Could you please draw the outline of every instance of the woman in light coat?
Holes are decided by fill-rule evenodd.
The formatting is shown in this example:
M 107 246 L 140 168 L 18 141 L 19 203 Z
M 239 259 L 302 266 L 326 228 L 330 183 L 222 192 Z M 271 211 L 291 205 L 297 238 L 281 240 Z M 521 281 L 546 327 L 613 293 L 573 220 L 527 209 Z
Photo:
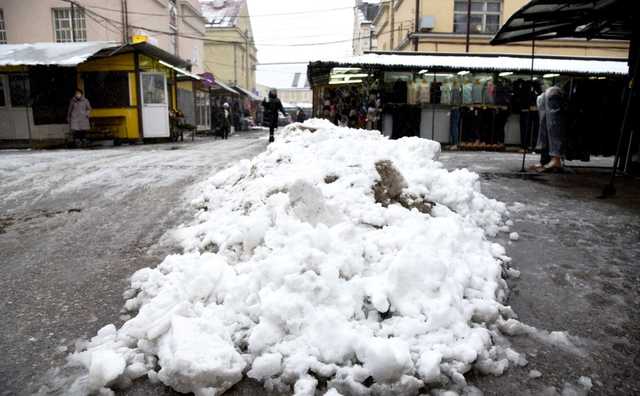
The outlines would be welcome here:
M 83 95 L 83 90 L 77 89 L 73 98 L 71 99 L 68 110 L 67 120 L 70 126 L 74 139 L 84 139 L 86 134 L 90 129 L 90 124 L 89 117 L 92 109 L 88 100 Z

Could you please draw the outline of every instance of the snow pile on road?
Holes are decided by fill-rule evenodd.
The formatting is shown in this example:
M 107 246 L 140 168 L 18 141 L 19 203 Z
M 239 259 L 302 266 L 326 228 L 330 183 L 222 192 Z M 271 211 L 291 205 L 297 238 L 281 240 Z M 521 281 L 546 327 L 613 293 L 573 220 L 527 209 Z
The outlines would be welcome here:
M 511 310 L 503 304 L 507 284 L 502 280 L 503 264 L 509 261 L 502 246 L 490 242 L 487 237 L 505 229 L 506 206 L 481 194 L 477 175 L 463 169 L 448 173 L 437 161 L 439 143 L 412 137 L 391 142 L 375 132 L 338 128 L 324 121 L 314 120 L 287 128 L 267 151 L 251 161 L 243 161 L 213 176 L 203 185 L 201 197 L 193 203 L 198 210 L 196 221 L 176 231 L 185 253 L 168 257 L 155 269 L 146 268 L 133 275 L 126 308 L 138 313 L 119 329 L 108 325 L 70 360 L 87 368 L 88 374 L 73 385 L 76 392 L 95 392 L 104 387 L 123 387 L 144 374 L 179 391 L 211 396 L 222 393 L 246 376 L 262 381 L 267 388 L 304 395 L 327 389 L 333 394 L 416 394 L 422 389 L 465 387 L 464 373 L 473 368 L 485 373 L 501 374 L 510 363 L 522 364 L 523 358 L 512 350 L 492 344 L 492 335 L 501 320 L 509 318 Z M 381 163 L 397 174 L 401 188 L 393 195 L 390 186 L 374 191 L 381 181 Z M 384 204 L 375 201 L 379 193 L 390 195 Z

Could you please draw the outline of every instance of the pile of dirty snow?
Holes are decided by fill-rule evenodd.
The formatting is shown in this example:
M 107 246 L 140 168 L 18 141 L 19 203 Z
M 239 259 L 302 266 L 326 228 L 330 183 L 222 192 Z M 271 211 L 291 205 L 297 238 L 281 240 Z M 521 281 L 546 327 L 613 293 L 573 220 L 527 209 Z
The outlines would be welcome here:
M 246 376 L 263 382 L 266 388 L 312 396 L 316 389 L 334 395 L 415 394 L 424 389 L 465 387 L 464 374 L 473 368 L 485 373 L 501 374 L 510 363 L 523 364 L 521 355 L 492 343 L 492 335 L 512 311 L 503 305 L 506 287 L 501 275 L 507 259 L 504 248 L 486 238 L 506 230 L 506 206 L 481 194 L 477 175 L 463 169 L 449 172 L 438 162 L 439 143 L 412 137 L 391 142 L 376 132 L 338 128 L 325 121 L 314 120 L 287 128 L 265 153 L 220 172 L 203 184 L 200 198 L 193 202 L 197 220 L 175 231 L 185 253 L 168 257 L 156 268 L 142 269 L 133 275 L 125 306 L 134 316 L 119 329 L 107 325 L 83 349 L 70 357 L 72 363 L 85 367 L 87 374 L 74 383 L 74 392 L 90 392 L 127 386 L 132 380 L 146 375 L 181 392 L 209 395 L 221 394 Z

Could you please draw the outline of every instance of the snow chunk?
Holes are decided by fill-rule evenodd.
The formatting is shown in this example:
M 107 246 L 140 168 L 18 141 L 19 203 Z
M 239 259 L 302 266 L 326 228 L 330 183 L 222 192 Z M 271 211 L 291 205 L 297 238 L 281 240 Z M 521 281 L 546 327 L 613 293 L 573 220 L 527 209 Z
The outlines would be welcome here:
M 538 378 L 542 377 L 542 373 L 540 371 L 536 370 L 531 370 L 529 373 L 529 378 L 535 379 Z
M 518 241 L 520 237 L 518 233 L 517 232 L 513 232 L 509 234 L 509 239 L 512 241 Z

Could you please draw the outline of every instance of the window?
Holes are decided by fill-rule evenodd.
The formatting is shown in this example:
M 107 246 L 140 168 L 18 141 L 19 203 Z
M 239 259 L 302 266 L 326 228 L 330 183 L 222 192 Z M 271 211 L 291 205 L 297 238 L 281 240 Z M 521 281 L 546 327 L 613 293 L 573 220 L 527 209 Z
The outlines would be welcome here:
M 83 75 L 85 91 L 85 95 L 94 108 L 121 108 L 130 106 L 129 87 L 129 77 L 128 72 L 96 72 L 94 73 L 87 73 Z
M 5 83 L 4 76 L 0 75 L 0 107 L 4 107 L 6 106 L 5 89 Z
M 12 107 L 25 107 L 29 105 L 29 79 L 27 75 L 17 74 L 13 74 L 9 76 L 9 81 L 10 101 Z
M 500 0 L 471 0 L 471 7 L 470 30 L 471 34 L 492 34 L 497 32 L 500 26 L 501 8 L 501 4 Z M 467 33 L 468 0 L 455 0 L 454 11 L 454 33 Z
M 142 79 L 143 99 L 145 105 L 156 104 L 167 104 L 166 95 L 165 79 L 164 75 L 160 74 L 150 74 L 142 73 Z
M 7 39 L 5 23 L 4 18 L 3 10 L 1 8 L 0 10 L 0 44 L 7 44 Z
M 84 11 L 82 8 L 77 7 L 69 8 L 57 8 L 53 9 L 53 17 L 55 40 L 57 42 L 83 42 L 87 40 L 86 33 L 86 25 Z M 73 24 L 72 21 L 72 14 L 73 16 Z
M 196 91 L 196 123 L 199 129 L 210 129 L 211 123 L 211 117 L 210 100 L 209 93 L 201 91 Z

